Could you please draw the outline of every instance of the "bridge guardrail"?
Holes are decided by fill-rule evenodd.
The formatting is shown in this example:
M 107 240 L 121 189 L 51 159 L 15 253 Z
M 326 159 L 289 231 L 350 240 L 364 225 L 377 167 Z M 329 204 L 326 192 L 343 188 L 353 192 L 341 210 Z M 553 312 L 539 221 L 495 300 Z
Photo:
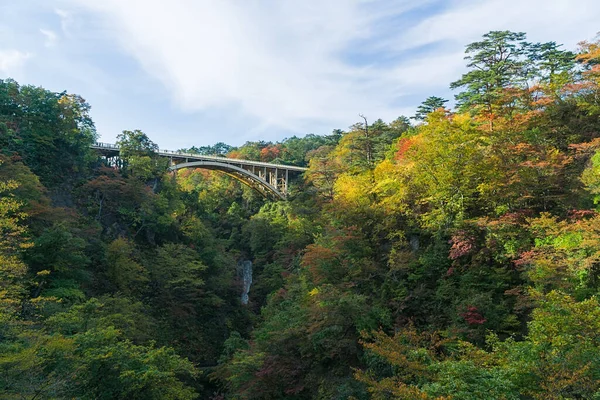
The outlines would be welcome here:
M 163 149 L 158 149 L 157 154 L 174 155 L 179 157 L 183 157 L 199 159 L 210 159 L 232 164 L 242 164 L 255 165 L 260 167 L 275 168 L 279 168 L 300 171 L 304 171 L 308 168 L 288 165 L 268 163 L 249 160 L 229 158 L 225 157 L 213 156 L 188 153 Z M 119 146 L 115 144 L 100 142 L 94 142 L 96 143 L 90 147 L 97 148 L 115 150 L 120 150 Z

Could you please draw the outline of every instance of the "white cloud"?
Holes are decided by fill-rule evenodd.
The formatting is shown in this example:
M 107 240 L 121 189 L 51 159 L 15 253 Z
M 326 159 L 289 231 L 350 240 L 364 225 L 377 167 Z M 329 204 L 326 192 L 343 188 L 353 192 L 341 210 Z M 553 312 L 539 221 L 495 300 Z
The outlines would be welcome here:
M 0 50 L 0 72 L 2 75 L 9 76 L 18 73 L 25 63 L 25 61 L 33 56 L 29 53 L 23 52 L 13 49 L 6 50 Z
M 577 42 L 592 36 L 599 27 L 597 21 L 600 14 L 600 3 L 596 0 L 578 0 L 576 4 L 570 0 L 453 0 L 453 5 L 444 12 L 424 19 L 414 27 L 400 35 L 404 48 L 411 48 L 432 43 L 442 40 L 463 46 L 480 38 L 482 34 L 492 30 L 509 30 L 526 32 L 531 41 L 554 41 L 573 47 Z
M 171 92 L 176 103 L 185 110 L 192 111 L 234 106 L 247 115 L 256 118 L 263 127 L 273 126 L 300 131 L 307 129 L 307 122 L 322 121 L 344 127 L 355 119 L 358 113 L 396 117 L 399 111 L 390 104 L 390 100 L 400 94 L 389 89 L 400 81 L 376 66 L 358 67 L 342 60 L 343 53 L 356 42 L 364 41 L 373 34 L 374 24 L 380 16 L 364 11 L 377 3 L 362 5 L 360 1 L 341 0 L 288 2 L 193 1 L 189 0 L 157 1 L 128 1 L 108 0 L 101 2 L 82 0 L 77 2 L 104 16 L 107 24 L 126 51 L 133 55 L 149 73 L 159 79 Z M 410 1 L 387 7 L 392 12 L 400 13 L 410 8 Z
M 72 24 L 73 24 L 73 17 L 72 13 L 63 9 L 57 8 L 55 10 L 54 8 L 54 12 L 60 19 L 60 23 L 62 32 L 67 35 L 70 33 L 70 29 Z
M 46 47 L 53 47 L 56 43 L 58 39 L 57 35 L 54 31 L 45 29 L 40 29 L 40 33 L 46 38 L 44 45 Z
M 596 0 L 580 0 L 575 7 L 571 0 L 428 0 L 423 2 L 383 0 L 304 0 L 300 1 L 176 0 L 63 0 L 80 11 L 89 12 L 94 22 L 102 21 L 101 33 L 108 34 L 151 75 L 165 87 L 178 107 L 187 112 L 238 112 L 257 122 L 253 130 L 278 128 L 305 133 L 316 127 L 344 127 L 355 121 L 359 112 L 373 118 L 381 117 L 391 119 L 415 106 L 403 104 L 402 97 L 428 96 L 447 92 L 449 83 L 459 78 L 464 69 L 463 48 L 489 30 L 527 31 L 533 41 L 555 40 L 572 48 L 578 40 L 591 37 L 597 27 L 595 19 L 600 13 L 600 3 Z M 422 16 L 416 8 L 429 3 L 444 5 L 443 11 Z M 72 19 L 72 11 L 55 10 L 61 18 L 64 31 Z M 389 57 L 386 61 L 377 55 L 382 53 Z

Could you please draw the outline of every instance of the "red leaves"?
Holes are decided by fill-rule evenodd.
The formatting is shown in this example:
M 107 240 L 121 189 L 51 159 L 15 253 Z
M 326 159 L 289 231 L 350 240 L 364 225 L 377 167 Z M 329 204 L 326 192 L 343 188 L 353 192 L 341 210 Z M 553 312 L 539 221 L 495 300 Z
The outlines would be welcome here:
M 568 218 L 571 220 L 580 220 L 595 217 L 598 213 L 594 210 L 580 210 L 574 209 L 568 211 Z
M 522 252 L 519 259 L 515 260 L 514 261 L 515 266 L 519 267 L 531 264 L 534 260 L 536 256 L 539 253 L 535 250 L 531 250 L 523 252 Z
M 455 260 L 462 256 L 469 254 L 475 247 L 475 238 L 464 231 L 460 231 L 453 235 L 449 242 L 452 246 L 449 252 L 449 259 Z
M 487 320 L 482 316 L 477 307 L 473 306 L 468 306 L 466 312 L 460 314 L 461 317 L 470 325 L 480 325 L 484 324 Z

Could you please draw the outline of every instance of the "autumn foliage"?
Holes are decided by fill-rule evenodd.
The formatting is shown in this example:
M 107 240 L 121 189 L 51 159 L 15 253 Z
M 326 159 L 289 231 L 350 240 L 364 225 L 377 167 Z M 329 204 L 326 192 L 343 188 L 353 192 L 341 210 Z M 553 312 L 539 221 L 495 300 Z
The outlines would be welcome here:
M 600 102 L 600 45 L 598 38 L 580 43 L 576 54 L 553 42 L 531 44 L 521 32 L 493 31 L 466 47 L 466 73 L 451 85 L 456 91 L 457 106 L 450 108 L 446 99 L 431 95 L 417 108 L 416 116 L 387 122 L 362 116 L 354 125 L 325 136 L 290 137 L 279 142 L 254 141 L 235 148 L 224 143 L 190 148 L 199 153 L 308 167 L 306 173 L 291 180 L 288 201 L 272 202 L 226 174 L 197 168 L 170 174 L 154 143 L 142 130 L 123 131 L 118 140 L 124 151 L 119 159 L 102 158 L 88 148 L 96 136 L 86 102 L 78 96 L 0 81 L 0 398 L 194 399 L 473 399 L 595 399 L 600 392 Z M 248 261 L 253 265 L 248 304 L 240 302 L 241 290 L 248 283 Z

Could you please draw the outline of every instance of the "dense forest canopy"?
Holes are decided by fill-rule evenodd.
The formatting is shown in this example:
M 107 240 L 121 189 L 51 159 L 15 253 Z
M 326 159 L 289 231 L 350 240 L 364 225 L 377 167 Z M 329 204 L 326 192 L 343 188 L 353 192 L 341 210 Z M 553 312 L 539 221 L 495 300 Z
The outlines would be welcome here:
M 89 146 L 98 138 L 87 104 L 81 97 L 0 79 L 0 399 L 12 399 L 588 399 L 600 399 L 600 213 L 600 39 L 582 42 L 575 54 L 554 43 L 529 43 L 524 33 L 494 30 L 466 47 L 467 72 L 450 85 L 456 90 L 456 106 L 449 109 L 448 100 L 434 95 L 424 100 L 413 117 L 388 122 L 361 115 L 348 130 L 335 130 L 331 135 L 294 137 L 277 142 L 249 142 L 237 148 L 221 143 L 184 151 L 309 167 L 293 184 L 289 201 L 270 202 L 226 175 L 199 169 L 181 170 L 175 179 L 157 153 L 158 146 L 141 130 L 125 131 L 118 136 L 122 160 L 119 168 L 108 165 Z M 251 261 L 252 284 L 247 305 L 241 302 L 245 269 Z

